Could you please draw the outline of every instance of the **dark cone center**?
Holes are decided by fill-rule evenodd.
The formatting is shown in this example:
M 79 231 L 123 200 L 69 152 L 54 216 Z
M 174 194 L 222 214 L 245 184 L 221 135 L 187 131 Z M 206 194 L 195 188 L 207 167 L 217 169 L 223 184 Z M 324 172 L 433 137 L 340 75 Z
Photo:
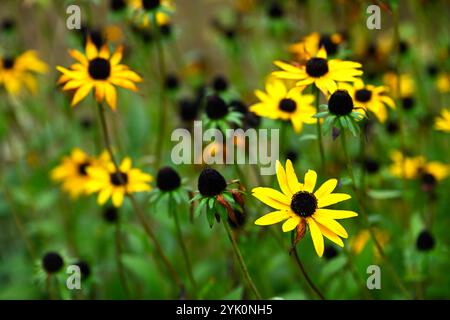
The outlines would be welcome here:
M 160 0 L 143 0 L 142 3 L 144 9 L 149 10 L 153 10 L 160 6 Z
M 314 214 L 317 208 L 318 203 L 316 197 L 311 193 L 304 191 L 300 191 L 293 195 L 290 206 L 294 213 L 301 217 L 308 217 Z
M 180 177 L 177 172 L 173 169 L 169 167 L 165 167 L 160 169 L 157 175 L 157 187 L 162 191 L 171 191 L 176 189 L 181 185 L 181 181 Z
M 316 78 L 318 78 L 328 73 L 329 69 L 328 67 L 328 63 L 326 59 L 314 57 L 314 58 L 309 59 L 306 64 L 306 71 L 309 76 Z
M 294 100 L 286 98 L 283 98 L 279 103 L 279 108 L 280 110 L 285 112 L 292 113 L 296 110 L 297 106 L 296 102 Z
M 338 44 L 334 43 L 329 35 L 323 35 L 320 39 L 319 44 L 319 48 L 323 46 L 324 46 L 326 51 L 328 55 L 335 55 L 338 49 Z
M 364 89 L 360 89 L 355 92 L 355 98 L 357 101 L 365 103 L 366 102 L 370 101 L 371 97 L 372 97 L 372 93 L 370 90 Z
M 101 58 L 95 58 L 89 62 L 88 70 L 89 74 L 93 79 L 98 80 L 105 80 L 110 76 L 111 68 L 110 62 L 108 60 Z
M 210 96 L 207 98 L 206 109 L 206 113 L 209 119 L 214 119 L 212 120 L 221 119 L 227 115 L 229 110 L 228 111 L 228 106 L 224 100 L 220 97 L 215 95 L 214 96 Z
M 89 162 L 85 162 L 80 164 L 79 163 L 78 169 L 78 173 L 83 176 L 86 176 L 87 174 L 87 168 L 88 168 L 90 164 Z
M 351 97 L 347 91 L 345 90 L 336 90 L 331 96 L 328 103 L 329 112 L 337 116 L 342 116 L 347 115 L 351 113 L 353 109 L 353 101 Z
M 227 184 L 223 176 L 219 172 L 215 170 L 210 168 L 205 168 L 201 173 L 198 180 L 198 189 L 201 195 L 208 197 L 216 196 L 223 192 L 226 188 Z
M 111 174 L 110 175 L 110 180 L 113 185 L 118 186 L 122 186 L 127 184 L 128 182 L 128 176 L 126 173 L 120 172 L 116 172 Z
M 15 63 L 15 59 L 11 57 L 7 57 L 2 60 L 2 65 L 4 69 L 9 70 L 7 69 L 11 69 L 13 68 Z

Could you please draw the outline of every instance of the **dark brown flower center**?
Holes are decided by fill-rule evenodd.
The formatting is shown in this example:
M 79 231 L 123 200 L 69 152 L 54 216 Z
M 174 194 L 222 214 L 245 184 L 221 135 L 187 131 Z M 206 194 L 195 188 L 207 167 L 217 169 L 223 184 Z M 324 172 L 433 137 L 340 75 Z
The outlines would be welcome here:
M 127 184 L 128 182 L 128 176 L 126 173 L 120 172 L 116 172 L 111 174 L 110 175 L 110 180 L 113 185 L 118 186 L 123 186 Z
M 78 173 L 83 176 L 86 176 L 87 174 L 87 168 L 89 167 L 90 163 L 86 161 L 87 162 L 84 162 L 80 164 L 79 163 L 78 169 Z
M 143 8 L 147 10 L 153 10 L 157 8 L 160 4 L 160 0 L 143 0 L 142 3 Z
M 338 49 L 338 44 L 333 42 L 330 35 L 322 35 L 319 42 L 319 48 L 323 46 L 324 46 L 325 49 L 328 55 L 335 55 Z
M 296 110 L 297 106 L 296 102 L 294 100 L 287 98 L 283 98 L 279 103 L 279 109 L 282 111 L 290 113 L 294 112 Z
M 2 65 L 4 69 L 11 69 L 13 68 L 15 63 L 15 59 L 12 57 L 5 57 L 2 61 Z
M 98 80 L 106 80 L 110 75 L 111 70 L 111 66 L 109 61 L 103 58 L 95 58 L 89 62 L 88 70 L 89 74 L 93 79 Z
M 372 91 L 365 89 L 360 89 L 355 92 L 355 99 L 360 102 L 366 102 L 370 101 L 370 100 L 372 96 Z
M 326 59 L 314 57 L 314 58 L 309 59 L 306 64 L 306 71 L 309 76 L 313 77 L 318 78 L 328 73 L 329 69 L 328 67 L 328 63 Z
M 312 193 L 304 191 L 300 191 L 293 195 L 290 206 L 294 213 L 301 217 L 308 217 L 314 214 L 317 208 L 318 204 L 317 199 Z
M 351 113 L 354 107 L 352 98 L 346 90 L 336 90 L 331 96 L 328 103 L 329 112 L 334 115 L 338 116 L 342 116 L 347 115 Z

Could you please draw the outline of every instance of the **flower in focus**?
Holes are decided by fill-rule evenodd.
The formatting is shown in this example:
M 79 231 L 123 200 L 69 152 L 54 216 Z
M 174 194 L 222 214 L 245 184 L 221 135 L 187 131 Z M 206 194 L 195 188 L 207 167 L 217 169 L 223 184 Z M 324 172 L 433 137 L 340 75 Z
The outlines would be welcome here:
M 69 53 L 77 62 L 68 69 L 58 66 L 57 68 L 62 74 L 59 80 L 59 84 L 64 84 L 63 90 L 76 90 L 72 100 L 72 106 L 76 105 L 88 95 L 93 90 L 95 90 L 95 98 L 97 102 L 101 102 L 105 100 L 112 110 L 116 110 L 117 99 L 116 86 L 122 87 L 134 91 L 138 90 L 134 82 L 141 82 L 142 78 L 136 73 L 130 70 L 126 65 L 120 64 L 122 57 L 122 47 L 120 47 L 111 55 L 107 45 L 103 45 L 99 51 L 89 38 L 85 50 L 85 55 L 77 50 L 70 50 Z
M 86 189 L 89 194 L 98 192 L 98 197 L 97 201 L 99 205 L 105 204 L 109 198 L 112 198 L 112 202 L 115 207 L 121 207 L 125 195 L 138 192 L 148 191 L 152 190 L 149 184 L 153 179 L 152 176 L 143 172 L 139 169 L 132 167 L 132 162 L 130 158 L 126 157 L 121 163 L 119 167 L 119 171 L 116 170 L 114 163 L 110 161 L 105 167 L 91 167 L 87 169 L 88 174 L 91 179 L 86 185 Z
M 307 86 L 314 83 L 317 88 L 321 90 L 324 96 L 337 90 L 337 82 L 354 82 L 363 72 L 358 69 L 363 66 L 359 63 L 355 62 L 338 60 L 336 59 L 328 60 L 326 50 L 322 47 L 315 56 L 307 60 L 305 65 L 294 65 L 279 61 L 274 62 L 275 65 L 282 69 L 282 71 L 276 71 L 271 74 L 279 78 L 297 80 L 296 85 L 299 86 Z
M 46 73 L 48 69 L 47 65 L 37 57 L 37 52 L 30 50 L 16 57 L 0 56 L 0 86 L 4 86 L 7 92 L 13 96 L 17 96 L 21 91 L 23 87 L 27 88 L 33 95 L 37 90 L 37 83 L 34 76 L 35 73 Z
M 103 152 L 98 158 L 90 156 L 80 149 L 76 148 L 72 150 L 70 155 L 63 158 L 61 164 L 51 171 L 51 178 L 54 180 L 62 183 L 62 190 L 69 193 L 72 198 L 76 198 L 83 194 L 86 194 L 86 185 L 91 180 L 86 170 L 91 167 L 103 167 L 108 163 L 110 158 L 108 152 Z
M 272 119 L 279 119 L 292 122 L 295 132 L 300 133 L 304 123 L 309 124 L 315 124 L 318 120 L 312 117 L 316 113 L 316 109 L 312 105 L 314 99 L 314 95 L 302 94 L 303 87 L 294 87 L 289 89 L 284 81 L 277 79 L 269 79 L 266 83 L 266 92 L 258 90 L 255 91 L 255 95 L 259 98 L 259 102 L 251 106 L 250 105 L 250 110 L 260 116 Z
M 352 97 L 355 102 L 358 106 L 363 108 L 368 111 L 372 112 L 380 122 L 384 123 L 387 118 L 387 112 L 386 105 L 392 108 L 395 108 L 395 104 L 392 98 L 386 95 L 388 88 L 384 86 L 365 85 L 361 79 L 357 79 L 352 85 L 345 83 L 340 84 L 339 88 L 347 90 Z
M 340 33 L 328 34 L 322 34 L 322 35 L 317 32 L 313 32 L 305 37 L 300 41 L 289 46 L 288 50 L 295 56 L 297 61 L 302 62 L 306 62 L 311 56 L 315 56 L 321 47 L 325 48 L 327 55 L 334 56 L 337 52 L 340 44 L 344 41 L 344 37 Z
M 348 237 L 346 230 L 335 220 L 354 217 L 358 215 L 355 211 L 327 209 L 325 208 L 329 206 L 350 199 L 350 195 L 342 193 L 332 193 L 338 183 L 337 179 L 330 179 L 325 182 L 314 192 L 317 179 L 316 171 L 310 170 L 305 174 L 303 183 L 299 182 L 296 174 L 290 160 L 287 160 L 285 170 L 277 160 L 276 169 L 278 183 L 282 192 L 276 190 L 271 188 L 261 187 L 253 188 L 252 195 L 267 205 L 277 210 L 267 214 L 255 221 L 256 225 L 271 225 L 283 221 L 282 230 L 288 232 L 297 229 L 297 234 L 303 236 L 306 230 L 306 225 L 308 225 L 315 249 L 319 257 L 323 256 L 324 248 L 324 236 L 341 247 L 345 246 L 342 239 Z
M 445 132 L 450 133 L 450 110 L 448 109 L 443 109 L 441 112 L 440 116 L 435 119 L 435 129 L 438 130 Z

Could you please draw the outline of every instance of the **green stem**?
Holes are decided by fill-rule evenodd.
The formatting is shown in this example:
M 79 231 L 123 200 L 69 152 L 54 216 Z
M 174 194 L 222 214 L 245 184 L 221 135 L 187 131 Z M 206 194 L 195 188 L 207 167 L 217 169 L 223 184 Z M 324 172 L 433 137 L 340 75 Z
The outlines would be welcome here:
M 223 224 L 225 228 L 229 238 L 232 245 L 233 250 L 238 261 L 242 272 L 249 288 L 250 288 L 253 293 L 258 300 L 261 300 L 262 298 L 258 290 L 254 284 L 250 275 L 247 267 L 239 249 L 236 240 L 233 235 L 230 227 L 227 221 L 223 221 Z
M 177 211 L 174 205 L 170 204 L 168 205 L 170 210 L 171 210 L 174 218 L 177 237 L 183 256 L 187 271 L 189 279 L 193 288 L 194 293 L 198 292 L 197 291 L 197 287 L 195 279 L 193 275 L 191 264 L 186 246 L 184 241 Z
M 153 242 L 156 250 L 161 259 L 175 282 L 182 292 L 184 291 L 184 286 L 174 268 L 165 255 L 153 231 L 150 226 L 146 220 L 145 215 L 141 207 L 140 207 L 132 193 L 127 193 L 127 195 L 131 201 L 133 208 L 145 231 L 150 238 Z M 120 172 L 120 169 L 112 151 L 111 143 L 108 131 L 108 129 L 104 113 L 104 109 L 102 104 L 98 102 L 98 108 L 105 146 L 107 150 L 114 165 L 116 171 Z M 119 179 L 122 179 L 121 175 L 119 175 Z
M 127 299 L 130 299 L 130 296 L 128 286 L 126 281 L 126 277 L 123 265 L 121 258 L 122 254 L 121 237 L 120 218 L 116 223 L 115 230 L 115 254 L 117 267 L 119 275 L 119 279 L 123 290 Z
M 316 123 L 317 128 L 318 144 L 321 161 L 322 169 L 325 170 L 325 156 L 323 144 L 322 134 L 322 130 L 321 126 L 320 119 L 317 119 L 317 125 Z M 320 90 L 315 86 L 313 86 L 313 91 L 315 95 L 315 102 L 316 112 L 319 113 L 320 111 L 319 107 L 320 95 Z

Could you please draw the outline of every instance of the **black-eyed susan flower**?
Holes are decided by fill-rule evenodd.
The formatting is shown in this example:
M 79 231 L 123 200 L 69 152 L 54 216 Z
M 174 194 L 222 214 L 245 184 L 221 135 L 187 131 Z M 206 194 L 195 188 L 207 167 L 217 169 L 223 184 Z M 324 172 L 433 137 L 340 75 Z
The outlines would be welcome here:
M 327 34 L 321 34 L 317 32 L 314 32 L 304 37 L 301 41 L 300 41 L 293 44 L 289 46 L 288 50 L 294 55 L 297 61 L 302 62 L 306 62 L 310 57 L 315 56 L 321 47 L 324 47 L 327 53 L 327 55 L 332 56 L 336 54 L 339 48 L 339 46 L 344 40 L 343 35 L 339 33 Z
M 112 202 L 115 207 L 119 207 L 122 205 L 125 195 L 133 193 L 142 192 L 151 190 L 149 183 L 153 180 L 152 176 L 143 172 L 139 169 L 132 167 L 132 160 L 127 156 L 121 163 L 119 167 L 119 171 L 117 171 L 114 164 L 110 161 L 106 166 L 100 167 L 91 167 L 87 169 L 88 174 L 91 179 L 86 186 L 86 191 L 89 193 L 98 193 L 97 201 L 99 205 L 105 204 L 109 198 L 112 198 Z
M 43 74 L 47 72 L 48 66 L 42 61 L 38 57 L 36 52 L 32 50 L 29 50 L 15 57 L 13 56 L 0 56 L 0 86 L 4 86 L 7 92 L 13 96 L 17 96 L 24 87 L 34 94 L 37 90 L 37 83 L 34 75 L 37 73 Z
M 313 117 L 316 111 L 312 104 L 314 101 L 314 95 L 302 94 L 302 87 L 293 87 L 289 88 L 285 81 L 278 79 L 268 79 L 266 83 L 266 92 L 256 90 L 255 94 L 260 101 L 254 105 L 250 106 L 250 110 L 259 116 L 274 119 L 279 119 L 291 122 L 296 133 L 301 132 L 304 123 L 309 124 L 314 124 L 318 121 Z
M 136 82 L 141 82 L 142 78 L 136 73 L 130 70 L 128 66 L 120 64 L 122 57 L 122 47 L 118 47 L 115 52 L 111 55 L 107 45 L 103 45 L 99 51 L 89 38 L 86 46 L 84 54 L 77 50 L 70 50 L 69 53 L 77 62 L 68 69 L 58 66 L 57 68 L 62 74 L 59 80 L 59 84 L 64 84 L 63 90 L 75 90 L 71 105 L 74 106 L 82 100 L 93 90 L 95 91 L 95 97 L 96 101 L 101 102 L 105 100 L 112 110 L 116 110 L 117 98 L 116 86 L 122 87 L 133 91 L 137 91 Z
M 277 161 L 276 168 L 278 183 L 282 192 L 276 190 L 271 188 L 261 187 L 253 188 L 252 195 L 267 205 L 277 210 L 267 214 L 255 221 L 256 225 L 270 225 L 285 221 L 282 226 L 283 232 L 288 232 L 297 228 L 297 234 L 304 234 L 308 224 L 315 250 L 320 258 L 323 254 L 324 250 L 324 236 L 341 247 L 345 246 L 342 239 L 348 237 L 346 230 L 335 220 L 354 217 L 358 215 L 356 212 L 345 210 L 338 210 L 326 208 L 331 205 L 350 199 L 350 195 L 342 193 L 333 193 L 338 183 L 337 179 L 330 179 L 325 182 L 314 192 L 317 179 L 317 173 L 313 170 L 308 170 L 304 177 L 304 182 L 300 183 L 290 160 L 287 160 L 285 170 L 279 161 Z
M 203 120 L 204 123 L 207 128 L 219 128 L 224 132 L 232 125 L 241 125 L 242 114 L 231 109 L 226 101 L 218 95 L 214 94 L 207 97 L 206 98 L 205 116 Z
M 391 96 L 397 97 L 401 99 L 402 106 L 404 110 L 409 110 L 413 108 L 415 104 L 415 94 L 414 96 L 415 89 L 415 85 L 414 78 L 410 74 L 406 73 L 400 75 L 400 84 L 398 84 L 398 77 L 396 73 L 392 72 L 387 72 L 383 77 L 383 81 L 389 88 L 389 92 L 393 95 Z
M 348 128 L 355 137 L 360 130 L 356 122 L 362 120 L 365 116 L 364 111 L 359 111 L 360 107 L 355 106 L 352 98 L 348 91 L 340 89 L 332 93 L 328 100 L 328 105 L 321 105 L 322 111 L 313 116 L 317 118 L 325 118 L 324 127 L 324 133 L 330 132 L 329 131 L 336 123 L 341 129 Z
M 428 251 L 432 250 L 435 246 L 435 240 L 432 234 L 427 230 L 422 230 L 419 234 L 416 241 L 416 246 L 417 250 L 422 251 Z
M 357 79 L 352 85 L 345 83 L 339 84 L 339 88 L 347 90 L 353 99 L 354 103 L 375 115 L 378 120 L 383 123 L 387 120 L 387 112 L 386 105 L 391 108 L 395 108 L 395 104 L 393 99 L 387 95 L 388 88 L 384 86 L 376 86 L 368 84 L 366 85 L 361 79 Z
M 363 67 L 360 63 L 349 61 L 345 61 L 334 59 L 328 60 L 325 48 L 323 47 L 316 53 L 318 54 L 308 59 L 304 65 L 294 65 L 280 61 L 276 61 L 273 63 L 283 71 L 276 71 L 271 74 L 279 78 L 296 80 L 296 86 L 307 86 L 313 83 L 325 96 L 337 90 L 337 82 L 354 82 L 363 72 L 359 68 Z
M 61 255 L 55 252 L 48 252 L 43 256 L 42 261 L 42 267 L 47 274 L 52 274 L 56 273 L 61 270 L 64 264 L 64 261 Z
M 450 133 L 450 110 L 448 109 L 442 109 L 440 116 L 435 119 L 435 129 L 441 131 L 448 133 Z
M 173 0 L 130 0 L 129 5 L 133 12 L 138 25 L 144 28 L 154 25 L 160 26 L 167 25 L 170 21 L 171 16 L 175 10 L 175 6 Z
M 438 75 L 435 82 L 437 90 L 441 93 L 446 93 L 450 92 L 450 74 L 448 73 L 442 72 L 438 74 Z
M 183 182 L 180 176 L 176 170 L 171 167 L 162 167 L 158 172 L 156 176 L 156 188 L 152 191 L 153 193 L 150 198 L 150 201 L 155 203 L 164 199 L 166 199 L 170 204 L 174 200 L 177 204 L 183 203 L 187 203 L 189 200 L 189 189 L 183 186 Z
M 349 244 L 352 251 L 355 255 L 360 255 L 366 247 L 367 243 L 369 243 L 371 239 L 371 233 L 369 229 L 364 229 L 360 231 L 354 236 L 350 239 Z M 376 239 L 378 244 L 380 245 L 382 249 L 388 244 L 390 236 L 387 232 L 378 228 L 373 228 L 373 233 Z M 373 244 L 371 249 L 377 260 L 381 258 L 379 251 L 374 243 Z
M 91 180 L 86 170 L 90 167 L 103 167 L 108 164 L 110 158 L 108 153 L 104 152 L 98 157 L 93 157 L 78 148 L 74 148 L 69 156 L 63 158 L 60 165 L 55 168 L 51 171 L 51 178 L 54 180 L 62 183 L 62 190 L 68 193 L 72 198 L 76 198 L 83 194 L 86 194 L 86 185 Z

